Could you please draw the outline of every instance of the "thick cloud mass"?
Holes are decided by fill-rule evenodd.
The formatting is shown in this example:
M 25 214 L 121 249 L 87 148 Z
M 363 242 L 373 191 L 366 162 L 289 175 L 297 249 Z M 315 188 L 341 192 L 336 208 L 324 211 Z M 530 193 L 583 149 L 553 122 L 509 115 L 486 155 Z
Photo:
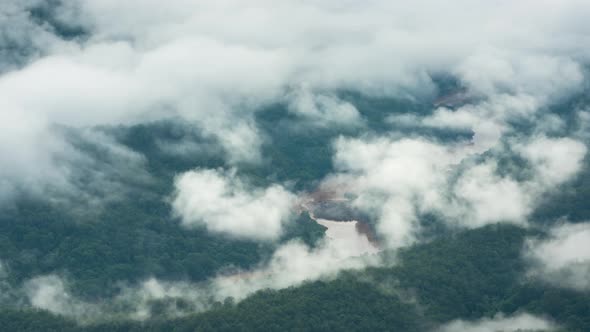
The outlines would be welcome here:
M 295 203 L 295 196 L 280 186 L 276 185 L 263 189 L 251 190 L 231 173 L 226 174 L 213 170 L 199 170 L 187 172 L 181 175 L 176 179 L 176 193 L 172 204 L 174 210 L 181 218 L 184 226 L 204 225 L 210 231 L 239 237 L 268 240 L 277 238 L 282 234 L 283 226 L 289 219 L 293 207 Z
M 350 90 L 381 96 L 429 96 L 435 92 L 429 74 L 439 72 L 449 72 L 459 77 L 472 93 L 486 97 L 485 103 L 452 112 L 443 109 L 421 122 L 431 126 L 465 126 L 474 129 L 476 145 L 490 146 L 505 128 L 503 121 L 516 115 L 529 114 L 550 100 L 570 93 L 578 88 L 583 78 L 581 67 L 587 60 L 589 29 L 586 18 L 590 5 L 584 0 L 550 1 L 455 1 L 450 4 L 426 0 L 409 3 L 376 0 L 364 3 L 333 1 L 287 1 L 279 5 L 269 0 L 235 1 L 172 0 L 163 5 L 157 1 L 61 1 L 43 25 L 30 12 L 41 5 L 41 1 L 10 1 L 2 5 L 0 32 L 0 49 L 16 50 L 1 67 L 13 69 L 0 77 L 0 154 L 0 166 L 8 172 L 4 177 L 52 183 L 63 176 L 64 169 L 55 164 L 53 155 L 64 149 L 64 142 L 48 130 L 53 124 L 74 125 L 113 124 L 179 115 L 187 118 L 222 145 L 231 162 L 257 162 L 262 140 L 250 113 L 261 104 L 283 98 L 290 100 L 294 111 L 317 121 L 353 123 L 359 119 L 355 107 L 334 97 L 333 91 Z M 55 25 L 83 29 L 85 38 L 66 38 Z M 303 88 L 304 94 L 285 93 Z M 17 153 L 14 148 L 14 141 L 20 145 Z
M 529 144 L 522 147 L 522 154 L 529 160 L 544 182 L 550 185 L 557 184 L 566 180 L 578 172 L 581 167 L 582 160 L 586 153 L 587 149 L 583 143 L 568 138 L 552 139 L 545 137 L 541 137 L 536 139 Z
M 530 239 L 524 253 L 525 257 L 531 260 L 533 265 L 529 272 L 533 276 L 562 287 L 567 287 L 575 289 L 586 290 L 590 289 L 590 223 L 583 223 L 579 224 L 565 224 L 557 226 L 550 230 L 549 238 L 541 240 Z
M 447 170 L 450 166 L 460 161 L 460 151 L 420 139 L 408 139 L 394 140 L 382 139 L 367 141 L 355 139 L 340 139 L 335 143 L 336 153 L 334 158 L 335 165 L 342 173 L 326 180 L 333 185 L 342 186 L 359 195 L 355 201 L 356 205 L 372 214 L 377 213 L 379 219 L 378 230 L 395 246 L 407 245 L 413 241 L 418 230 L 417 219 L 417 210 L 430 208 L 441 205 L 444 198 L 440 190 L 445 185 Z
M 336 140 L 334 162 L 338 172 L 325 180 L 324 186 L 355 194 L 354 205 L 378 219 L 377 230 L 394 248 L 412 243 L 420 232 L 419 215 L 434 212 L 443 216 L 451 223 L 472 228 L 498 222 L 509 222 L 526 225 L 528 216 L 543 193 L 571 178 L 580 170 L 582 161 L 586 154 L 586 148 L 583 143 L 569 138 L 556 138 L 538 137 L 516 145 L 517 155 L 531 162 L 533 166 L 532 174 L 526 179 L 519 179 L 514 175 L 500 173 L 495 159 L 479 160 L 479 149 L 472 144 L 462 143 L 445 144 L 425 139 L 392 138 L 366 139 L 342 139 Z M 500 147 L 489 151 L 495 155 L 506 154 Z

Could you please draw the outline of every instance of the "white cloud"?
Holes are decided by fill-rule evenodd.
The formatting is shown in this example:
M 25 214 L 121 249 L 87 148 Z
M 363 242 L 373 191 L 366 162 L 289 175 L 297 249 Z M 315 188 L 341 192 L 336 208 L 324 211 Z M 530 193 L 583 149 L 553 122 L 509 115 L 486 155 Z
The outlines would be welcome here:
M 209 308 L 215 300 L 219 300 L 203 285 L 184 282 L 166 282 L 151 278 L 135 286 L 126 286 L 120 282 L 121 292 L 112 298 L 94 302 L 83 300 L 70 293 L 66 280 L 56 275 L 45 275 L 30 279 L 24 284 L 23 289 L 28 300 L 28 305 L 34 308 L 46 310 L 54 314 L 76 319 L 83 323 L 90 323 L 108 320 L 118 320 L 123 319 L 142 320 L 149 319 L 152 315 L 151 308 L 155 301 L 163 301 L 166 317 L 175 317 L 185 315 L 192 312 L 198 312 Z M 174 300 L 184 300 L 190 306 L 179 308 Z
M 182 224 L 188 227 L 193 226 L 204 225 L 209 231 L 238 237 L 265 240 L 275 240 L 282 234 L 284 224 L 289 222 L 296 197 L 279 185 L 274 185 L 264 189 L 249 188 L 243 183 L 232 172 L 224 173 L 214 170 L 194 170 L 178 176 L 175 182 L 176 190 L 172 204 L 175 213 L 182 218 Z
M 387 119 L 394 124 L 401 122 L 405 126 L 416 127 L 437 128 L 451 130 L 469 130 L 474 133 L 471 140 L 473 152 L 482 153 L 495 147 L 500 143 L 503 136 L 510 128 L 509 121 L 524 117 L 527 118 L 536 116 L 536 112 L 544 104 L 535 96 L 518 92 L 514 94 L 504 93 L 488 95 L 486 99 L 464 105 L 455 110 L 444 108 L 437 108 L 431 115 L 420 117 L 409 114 L 393 115 Z
M 417 209 L 412 201 L 406 197 L 395 197 L 385 201 L 381 211 L 380 220 L 376 228 L 378 232 L 386 237 L 389 246 L 395 248 L 406 246 L 415 242 L 420 231 L 420 227 L 418 223 L 417 213 Z
M 95 305 L 81 301 L 70 295 L 62 279 L 54 275 L 37 277 L 27 281 L 24 287 L 30 302 L 33 307 L 46 310 L 56 314 L 64 315 L 84 319 L 94 316 L 98 311 Z
M 553 98 L 576 91 L 580 87 L 583 77 L 580 66 L 568 56 L 550 56 L 543 54 L 531 54 L 523 53 L 511 54 L 505 51 L 500 52 L 496 49 L 490 50 L 482 50 L 466 58 L 464 62 L 458 67 L 458 73 L 466 84 L 477 93 L 489 96 L 500 94 L 522 95 L 531 96 L 545 102 L 545 98 Z
M 213 280 L 213 286 L 220 298 L 231 297 L 240 300 L 261 289 L 280 289 L 299 285 L 307 281 L 334 278 L 341 270 L 360 269 L 372 265 L 378 264 L 377 257 L 370 256 L 358 257 L 358 252 L 352 251 L 349 244 L 344 241 L 332 240 L 328 239 L 318 247 L 313 249 L 300 242 L 290 242 L 283 245 L 276 250 L 268 263 L 255 270 L 227 277 L 219 277 Z
M 308 120 L 314 125 L 328 126 L 333 125 L 358 126 L 363 124 L 361 117 L 355 106 L 348 102 L 339 100 L 336 96 L 312 93 L 308 88 L 303 86 L 295 90 L 290 96 L 290 104 L 289 108 L 291 112 L 299 115 Z
M 29 142 L 34 137 L 51 135 L 48 130 L 53 123 L 75 126 L 83 126 L 141 121 L 166 116 L 182 115 L 203 129 L 204 133 L 217 139 L 226 150 L 231 161 L 255 161 L 259 159 L 258 149 L 261 143 L 256 127 L 247 114 L 233 114 L 232 104 L 249 102 L 244 98 L 250 98 L 257 103 L 276 92 L 272 75 L 264 79 L 258 74 L 259 84 L 249 79 L 257 73 L 268 70 L 276 75 L 279 70 L 268 67 L 280 59 L 271 52 L 254 51 L 237 47 L 227 49 L 224 45 L 206 40 L 190 39 L 175 42 L 144 53 L 139 53 L 127 43 L 115 42 L 108 44 L 91 45 L 76 52 L 46 57 L 20 70 L 0 77 L 0 94 L 4 111 L 0 116 L 7 137 L 0 142 L 0 148 L 10 151 L 9 142 L 21 141 L 26 152 L 33 155 L 42 154 L 52 155 L 52 150 Z M 24 156 L 18 160 L 22 164 L 34 163 L 30 158 Z M 235 64 L 235 69 L 219 61 L 224 57 L 226 62 Z M 233 74 L 223 76 L 216 73 L 222 69 Z M 40 165 L 56 168 L 48 160 Z
M 465 332 L 507 332 L 530 331 L 556 331 L 557 327 L 555 324 L 541 317 L 534 316 L 526 313 L 511 316 L 497 315 L 493 318 L 485 318 L 475 321 L 456 320 L 446 324 L 435 331 L 444 332 L 454 332 L 458 331 Z
M 334 187 L 342 187 L 358 196 L 352 204 L 378 218 L 377 231 L 387 239 L 390 246 L 397 247 L 411 244 L 420 230 L 417 218 L 419 212 L 435 209 L 445 204 L 445 190 L 447 179 L 452 168 L 469 155 L 469 151 L 458 146 L 445 146 L 422 139 L 392 139 L 382 138 L 371 140 L 339 138 L 335 143 L 334 163 L 338 172 L 324 181 Z
M 472 130 L 474 149 L 480 152 L 484 152 L 499 143 L 504 133 L 509 130 L 509 122 L 523 118 L 532 119 L 539 116 L 540 110 L 551 102 L 582 90 L 584 78 L 580 65 L 569 57 L 556 56 L 552 57 L 544 54 L 512 53 L 486 48 L 466 57 L 455 69 L 456 74 L 460 77 L 470 94 L 480 98 L 454 109 L 438 108 L 431 115 L 420 118 L 409 114 L 393 115 L 389 120 L 394 123 L 402 120 L 403 124 L 415 127 L 440 128 L 454 130 Z M 534 121 L 542 132 L 550 130 L 546 118 Z
M 549 233 L 549 237 L 544 239 L 532 239 L 528 240 L 524 253 L 525 257 L 531 260 L 533 265 L 529 272 L 530 275 L 540 279 L 560 286 L 583 290 L 590 290 L 590 223 L 582 223 L 580 224 L 564 224 L 553 227 Z
M 461 222 L 472 227 L 476 227 L 491 223 L 505 221 L 509 221 L 523 224 L 526 223 L 526 217 L 532 208 L 530 195 L 522 185 L 511 178 L 499 177 L 496 173 L 496 166 L 493 164 L 482 164 L 473 167 L 462 174 L 454 188 L 454 193 L 458 199 L 463 200 L 468 206 L 470 212 L 466 221 L 463 217 Z
M 513 174 L 503 174 L 498 170 L 497 157 L 508 153 L 504 147 L 496 146 L 492 149 L 463 142 L 445 144 L 420 138 L 389 138 L 363 139 L 341 138 L 336 140 L 334 160 L 336 172 L 324 180 L 324 185 L 356 194 L 352 204 L 373 216 L 377 221 L 376 230 L 388 241 L 388 245 L 394 247 L 404 246 L 412 243 L 420 232 L 419 216 L 424 213 L 437 213 L 454 225 L 472 228 L 498 222 L 509 222 L 527 226 L 527 218 L 534 209 L 542 194 L 573 177 L 579 172 L 586 150 L 584 143 L 568 138 L 549 138 L 542 136 L 524 140 L 506 141 L 508 145 L 514 148 L 518 154 L 530 161 L 533 167 L 530 176 L 523 179 Z M 488 152 L 487 157 L 481 158 L 483 152 Z
M 27 137 L 22 148 L 17 148 L 13 142 L 7 141 L 5 147 L 0 140 L 0 160 L 5 166 L 0 181 L 2 185 L 0 192 L 0 206 L 10 204 L 15 193 L 25 192 L 44 199 L 47 203 L 63 204 L 60 208 L 67 208 L 71 213 L 82 212 L 87 216 L 94 212 L 100 211 L 100 207 L 104 202 L 115 200 L 125 195 L 137 185 L 144 185 L 152 183 L 153 179 L 146 169 L 144 156 L 123 146 L 101 130 L 87 129 L 71 130 L 67 128 L 53 127 L 47 132 L 41 131 L 39 136 Z M 28 143 L 34 144 L 40 151 L 30 150 Z M 10 128 L 8 134 L 13 130 L 20 131 L 20 128 Z M 92 147 L 87 150 L 80 147 Z M 8 132 L 4 131 L 0 136 Z
M 112 309 L 121 306 L 127 308 L 128 312 L 124 312 L 130 319 L 139 320 L 144 320 L 152 317 L 151 306 L 155 300 L 180 299 L 192 305 L 187 308 L 178 308 L 174 302 L 166 304 L 166 314 L 170 317 L 186 315 L 191 312 L 197 312 L 202 311 L 210 307 L 212 297 L 202 285 L 185 282 L 166 282 L 153 278 L 146 280 L 137 286 L 124 288 L 123 292 L 110 301 L 111 306 L 107 305 L 95 318 L 108 317 L 108 315 L 120 315 L 122 312 L 112 312 Z
M 583 159 L 586 155 L 587 149 L 583 143 L 569 138 L 555 138 L 539 137 L 534 139 L 529 143 L 520 147 L 521 154 L 530 161 L 538 173 L 540 180 L 550 185 L 558 184 L 570 178 L 578 172 L 581 168 Z
M 459 129 L 472 129 L 474 125 L 480 122 L 481 120 L 475 113 L 472 108 L 464 107 L 455 111 L 445 108 L 437 108 L 432 115 L 423 119 L 421 119 L 423 124 L 429 127 L 433 127 Z

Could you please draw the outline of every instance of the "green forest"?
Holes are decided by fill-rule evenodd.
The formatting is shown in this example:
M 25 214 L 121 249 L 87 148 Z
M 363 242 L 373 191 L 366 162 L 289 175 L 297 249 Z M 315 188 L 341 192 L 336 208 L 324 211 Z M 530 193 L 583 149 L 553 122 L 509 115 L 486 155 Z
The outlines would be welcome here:
M 342 330 L 365 331 L 428 331 L 439 324 L 460 317 L 474 318 L 492 316 L 499 311 L 509 314 L 522 310 L 553 317 L 568 331 L 587 331 L 590 327 L 590 293 L 580 293 L 552 287 L 522 277 L 525 265 L 519 254 L 525 238 L 531 232 L 514 226 L 492 225 L 484 228 L 447 236 L 428 243 L 408 248 L 399 253 L 399 263 L 391 267 L 372 268 L 362 272 L 343 272 L 332 280 L 309 282 L 301 286 L 278 290 L 263 290 L 236 304 L 230 300 L 216 305 L 210 311 L 177 319 L 158 318 L 156 305 L 151 320 L 140 323 L 120 321 L 78 326 L 75 322 L 40 311 L 3 310 L 1 315 L 2 327 L 8 331 L 254 331 L 258 330 L 279 331 L 325 331 Z

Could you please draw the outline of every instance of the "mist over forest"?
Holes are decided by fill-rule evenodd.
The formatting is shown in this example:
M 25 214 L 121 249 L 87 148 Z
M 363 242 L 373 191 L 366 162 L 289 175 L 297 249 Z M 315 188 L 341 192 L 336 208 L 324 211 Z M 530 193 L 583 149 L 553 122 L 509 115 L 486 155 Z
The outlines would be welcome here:
M 438 1 L 236 0 L 4 0 L 0 2 L 0 331 L 424 331 L 429 332 L 590 331 L 590 2 L 583 0 L 460 0 L 444 3 Z

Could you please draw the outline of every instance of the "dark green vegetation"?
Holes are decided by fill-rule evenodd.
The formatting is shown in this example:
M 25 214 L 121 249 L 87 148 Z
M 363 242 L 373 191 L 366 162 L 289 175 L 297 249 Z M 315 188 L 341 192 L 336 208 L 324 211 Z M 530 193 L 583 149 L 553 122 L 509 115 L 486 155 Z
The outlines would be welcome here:
M 37 275 L 58 272 L 70 277 L 74 282 L 75 293 L 93 298 L 114 294 L 117 281 L 125 280 L 130 282 L 141 281 L 150 276 L 171 280 L 187 280 L 199 281 L 211 276 L 223 268 L 234 267 L 247 268 L 257 263 L 271 253 L 275 245 L 210 236 L 204 229 L 188 230 L 180 227 L 177 220 L 171 220 L 163 202 L 138 202 L 132 205 L 128 200 L 127 204 L 112 204 L 101 210 L 97 221 L 78 220 L 40 203 L 19 204 L 11 213 L 4 213 L 0 219 L 0 259 L 7 264 L 13 280 L 19 282 Z M 285 239 L 297 236 L 312 244 L 323 235 L 323 228 L 309 219 L 307 215 L 301 215 L 296 226 L 286 232 Z
M 31 331 L 196 331 L 204 330 L 247 331 L 261 330 L 278 331 L 390 330 L 399 331 L 427 331 L 437 325 L 458 318 L 474 319 L 502 312 L 509 314 L 522 310 L 553 317 L 569 331 L 588 331 L 590 327 L 590 293 L 578 293 L 549 287 L 521 278 L 526 263 L 521 260 L 520 251 L 525 236 L 534 234 L 513 226 L 494 225 L 445 237 L 427 244 L 417 245 L 403 250 L 399 256 L 399 264 L 393 267 L 375 268 L 362 272 L 345 272 L 333 281 L 316 281 L 299 287 L 275 291 L 262 291 L 235 305 L 230 301 L 219 305 L 208 312 L 174 320 L 153 320 L 142 323 L 126 322 L 111 322 L 79 328 L 72 322 L 37 311 L 1 311 L 0 325 L 8 330 Z

